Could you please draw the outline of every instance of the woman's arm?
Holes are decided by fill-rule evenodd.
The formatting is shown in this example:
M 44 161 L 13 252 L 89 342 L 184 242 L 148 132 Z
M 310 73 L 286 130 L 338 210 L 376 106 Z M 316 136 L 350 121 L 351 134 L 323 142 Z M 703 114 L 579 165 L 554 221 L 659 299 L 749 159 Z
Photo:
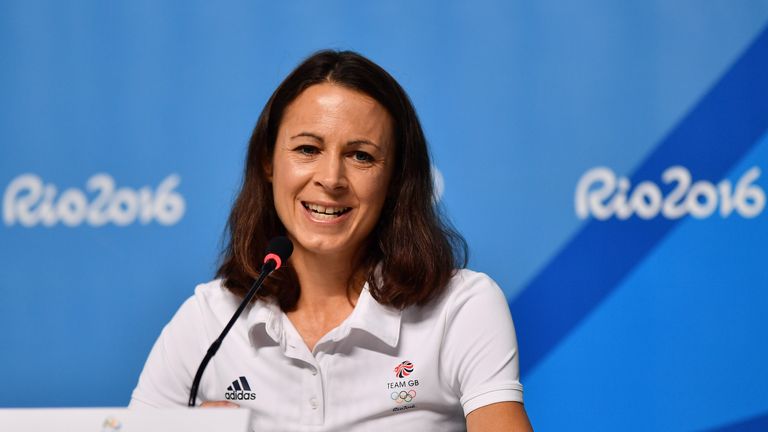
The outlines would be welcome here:
M 469 432 L 500 431 L 531 431 L 531 426 L 523 405 L 523 389 L 519 379 L 519 368 L 516 336 L 506 297 L 496 283 L 486 275 L 462 269 L 452 280 L 447 305 L 446 329 L 441 353 L 448 379 L 459 396 L 461 405 L 466 416 L 466 424 Z
M 533 430 L 526 413 L 523 404 L 516 402 L 501 402 L 481 407 L 469 413 L 466 418 L 468 432 L 519 432 L 527 432 Z

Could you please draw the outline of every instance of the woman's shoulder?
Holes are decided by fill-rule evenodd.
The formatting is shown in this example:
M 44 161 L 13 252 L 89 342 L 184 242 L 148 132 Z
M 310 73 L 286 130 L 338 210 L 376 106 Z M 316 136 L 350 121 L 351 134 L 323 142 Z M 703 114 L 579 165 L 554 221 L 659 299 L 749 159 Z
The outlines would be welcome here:
M 460 283 L 481 283 L 486 282 L 490 283 L 495 284 L 494 280 L 490 276 L 485 273 L 466 268 L 456 268 L 449 283 L 449 284 Z
M 488 275 L 484 273 L 471 270 L 472 269 L 461 268 L 463 269 L 456 269 L 446 288 L 446 293 L 451 297 L 456 297 L 475 296 L 479 295 L 484 296 L 495 296 L 504 298 L 504 294 L 498 284 Z
M 456 269 L 443 292 L 426 307 L 435 310 L 441 310 L 449 315 L 468 306 L 477 307 L 503 305 L 503 308 L 507 308 L 507 300 L 501 288 L 488 274 L 467 269 Z
M 236 295 L 226 288 L 222 279 L 215 279 L 204 283 L 198 284 L 194 289 L 194 293 L 184 302 L 177 312 L 176 316 L 192 316 L 198 318 L 209 319 L 230 316 L 239 304 L 240 300 Z
M 211 304 L 224 302 L 225 303 L 230 302 L 236 297 L 224 284 L 224 279 L 215 279 L 210 281 L 196 285 L 194 289 L 194 295 L 191 297 L 197 301 Z

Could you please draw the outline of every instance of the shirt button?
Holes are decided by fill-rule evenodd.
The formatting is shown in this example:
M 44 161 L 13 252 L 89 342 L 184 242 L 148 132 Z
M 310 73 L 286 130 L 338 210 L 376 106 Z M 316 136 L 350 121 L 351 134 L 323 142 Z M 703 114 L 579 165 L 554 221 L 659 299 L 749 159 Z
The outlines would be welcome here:
M 315 397 L 311 397 L 309 401 L 312 408 L 313 409 L 317 409 L 318 405 L 318 402 L 316 398 Z
M 311 373 L 313 376 L 317 375 L 318 372 L 316 368 L 312 367 L 311 369 Z

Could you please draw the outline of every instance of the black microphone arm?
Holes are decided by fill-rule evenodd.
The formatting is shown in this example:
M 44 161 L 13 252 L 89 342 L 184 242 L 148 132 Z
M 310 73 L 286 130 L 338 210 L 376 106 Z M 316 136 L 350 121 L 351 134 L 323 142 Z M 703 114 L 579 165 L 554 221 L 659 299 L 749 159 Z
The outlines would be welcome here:
M 292 244 L 288 238 L 282 236 L 273 238 L 269 243 L 264 261 L 258 278 L 253 284 L 236 311 L 219 336 L 210 346 L 200 364 L 195 375 L 190 391 L 188 406 L 193 408 L 196 404 L 196 400 L 198 389 L 203 373 L 212 357 L 215 355 L 224 339 L 243 311 L 257 292 L 268 275 L 282 266 L 282 263 L 288 259 L 292 252 L 293 248 Z

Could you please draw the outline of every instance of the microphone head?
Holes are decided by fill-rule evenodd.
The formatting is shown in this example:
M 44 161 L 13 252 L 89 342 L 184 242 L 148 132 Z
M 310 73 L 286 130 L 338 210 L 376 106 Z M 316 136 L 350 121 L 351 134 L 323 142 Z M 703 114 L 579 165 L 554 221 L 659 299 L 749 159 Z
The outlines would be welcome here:
M 279 269 L 282 265 L 290 256 L 293 250 L 293 244 L 286 236 L 278 236 L 271 239 L 267 247 L 264 261 L 265 265 L 269 261 L 275 261 L 275 270 Z

